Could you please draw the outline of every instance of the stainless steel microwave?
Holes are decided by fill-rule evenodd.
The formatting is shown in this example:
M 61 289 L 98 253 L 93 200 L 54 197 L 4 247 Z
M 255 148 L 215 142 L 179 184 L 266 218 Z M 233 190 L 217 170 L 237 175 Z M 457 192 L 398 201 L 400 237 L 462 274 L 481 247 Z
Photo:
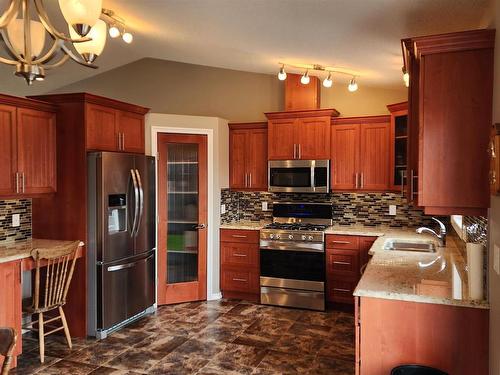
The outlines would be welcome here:
M 284 160 L 282 161 L 268 161 L 268 176 L 269 186 L 268 190 L 271 192 L 286 192 L 309 193 L 329 193 L 329 184 L 330 160 Z

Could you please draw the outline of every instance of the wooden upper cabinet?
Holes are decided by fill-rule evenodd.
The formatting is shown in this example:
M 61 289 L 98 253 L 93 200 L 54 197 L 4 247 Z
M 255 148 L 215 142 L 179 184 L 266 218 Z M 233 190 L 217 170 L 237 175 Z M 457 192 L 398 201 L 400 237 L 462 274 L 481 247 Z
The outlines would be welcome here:
M 12 106 L 0 105 L 0 169 L 3 173 L 0 173 L 0 195 L 10 195 L 16 193 L 16 181 L 17 163 L 16 156 L 17 152 L 16 117 L 16 107 Z
M 296 142 L 299 146 L 298 152 L 300 159 L 313 160 L 319 160 L 330 159 L 330 139 L 331 117 L 327 116 L 323 116 L 319 117 L 303 118 L 298 119 L 296 138 Z
M 126 152 L 143 153 L 145 152 L 145 124 L 144 115 L 130 112 L 120 111 L 118 114 L 118 120 L 117 124 L 118 128 L 118 136 L 121 137 L 121 150 Z
M 390 130 L 389 123 L 372 123 L 360 125 L 360 177 L 359 186 L 361 190 L 380 191 L 388 190 L 389 186 L 389 181 L 390 153 L 389 142 Z
M 108 151 L 138 153 L 144 154 L 145 150 L 145 115 L 150 109 L 143 107 L 86 93 L 74 93 L 70 94 L 61 94 L 38 96 L 33 98 L 57 104 L 61 119 L 61 126 L 66 126 L 63 122 L 73 114 L 84 110 L 85 116 L 76 116 L 77 125 L 75 129 L 85 131 L 85 147 L 87 151 Z
M 390 153 L 390 116 L 368 116 L 364 117 L 340 118 L 334 119 L 332 127 L 332 140 L 331 149 L 332 167 L 331 180 L 332 190 L 353 190 L 376 191 L 385 191 L 389 189 Z
M 18 122 L 17 133 L 17 155 L 17 168 L 21 176 L 21 185 L 22 193 L 27 194 L 34 194 L 51 193 L 56 192 L 56 117 L 54 113 L 38 111 L 31 109 L 19 108 L 17 115 Z
M 417 62 L 418 74 L 410 75 L 410 87 L 418 86 L 420 100 L 409 102 L 411 113 L 415 106 L 418 110 L 419 143 L 418 174 L 418 204 L 423 206 L 426 214 L 447 215 L 453 214 L 474 215 L 485 215 L 490 202 L 489 191 L 489 161 L 488 148 L 492 118 L 493 72 L 495 30 L 476 30 L 470 31 L 415 38 L 410 39 L 413 46 L 412 56 Z M 418 75 L 419 83 L 413 82 Z M 412 118 L 409 126 L 415 125 Z
M 55 106 L 37 101 L 4 95 L 0 95 L 0 168 L 2 172 L 0 176 L 0 196 L 10 198 L 20 198 L 55 192 L 57 183 L 56 168 L 56 127 Z
M 269 121 L 268 126 L 268 160 L 285 160 L 296 159 L 297 152 L 296 147 L 295 138 L 297 119 L 293 118 L 287 119 L 278 119 Z
M 86 146 L 88 150 L 115 151 L 119 149 L 117 134 L 117 113 L 114 109 L 99 105 L 93 104 L 87 104 L 86 109 Z
M 229 140 L 230 170 L 230 189 L 245 190 L 264 191 L 268 189 L 267 168 L 267 138 L 268 140 L 267 123 L 236 123 L 229 124 L 230 129 Z
M 319 78 L 311 75 L 309 84 L 305 85 L 300 82 L 302 75 L 300 74 L 287 73 L 287 78 L 284 83 L 285 87 L 285 111 L 319 109 L 320 105 L 320 90 L 321 86 Z
M 330 128 L 331 118 L 340 115 L 335 109 L 319 109 L 321 110 L 298 111 L 294 111 L 270 113 L 266 113 L 268 120 L 268 160 L 291 160 L 295 159 L 308 160 L 326 160 L 330 159 Z
M 359 152 L 359 124 L 332 125 L 331 160 L 331 185 L 333 190 L 353 190 L 358 188 Z

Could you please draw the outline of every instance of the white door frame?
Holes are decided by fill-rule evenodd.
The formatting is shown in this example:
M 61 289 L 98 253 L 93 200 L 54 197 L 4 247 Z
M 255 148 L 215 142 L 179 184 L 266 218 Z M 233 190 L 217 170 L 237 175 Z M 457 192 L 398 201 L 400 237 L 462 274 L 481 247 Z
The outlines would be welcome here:
M 151 153 L 155 158 L 156 170 L 157 172 L 157 158 L 158 152 L 157 147 L 158 135 L 163 133 L 180 134 L 186 134 L 207 135 L 208 156 L 207 191 L 208 200 L 207 205 L 207 258 L 207 300 L 221 299 L 221 293 L 213 293 L 214 248 L 213 244 L 214 236 L 215 224 L 213 220 L 214 204 L 213 200 L 214 192 L 214 152 L 213 148 L 214 140 L 214 129 L 192 128 L 161 126 L 151 125 Z M 156 208 L 158 213 L 158 189 L 156 189 Z M 156 220 L 156 237 L 158 242 L 158 220 Z M 156 188 L 158 185 L 158 175 L 156 172 Z M 156 278 L 159 283 L 158 276 L 156 269 Z M 156 289 L 156 301 L 157 299 L 157 287 Z

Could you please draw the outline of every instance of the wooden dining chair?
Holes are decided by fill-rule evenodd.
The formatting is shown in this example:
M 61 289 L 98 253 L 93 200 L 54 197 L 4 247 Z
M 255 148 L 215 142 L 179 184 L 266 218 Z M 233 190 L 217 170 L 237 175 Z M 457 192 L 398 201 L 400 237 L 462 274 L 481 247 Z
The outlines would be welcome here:
M 44 363 L 45 340 L 45 336 L 63 330 L 66 337 L 67 343 L 70 349 L 72 348 L 71 338 L 63 308 L 66 302 L 66 298 L 73 274 L 76 261 L 76 253 L 80 244 L 79 240 L 67 245 L 63 245 L 46 249 L 42 248 L 33 249 L 31 255 L 35 262 L 35 283 L 33 297 L 31 306 L 28 306 L 22 309 L 28 313 L 33 315 L 37 314 L 39 319 L 29 323 L 25 328 L 38 332 L 39 341 L 40 359 L 41 363 Z M 49 326 L 50 330 L 45 331 L 45 325 L 59 320 L 61 321 L 61 325 L 57 327 Z M 44 314 L 57 309 L 58 314 L 44 321 Z
M 4 361 L 1 370 L 0 375 L 8 375 L 13 356 L 13 354 L 17 339 L 17 335 L 16 331 L 12 328 L 8 327 L 0 327 L 0 355 L 5 356 Z

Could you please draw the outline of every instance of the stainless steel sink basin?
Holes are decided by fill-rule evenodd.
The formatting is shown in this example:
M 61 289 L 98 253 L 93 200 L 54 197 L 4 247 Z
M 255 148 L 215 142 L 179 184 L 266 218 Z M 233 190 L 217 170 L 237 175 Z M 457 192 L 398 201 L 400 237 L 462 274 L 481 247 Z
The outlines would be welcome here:
M 425 252 L 432 253 L 436 252 L 434 241 L 422 240 L 423 241 L 415 240 L 388 239 L 384 244 L 384 250 L 404 251 L 419 252 Z

